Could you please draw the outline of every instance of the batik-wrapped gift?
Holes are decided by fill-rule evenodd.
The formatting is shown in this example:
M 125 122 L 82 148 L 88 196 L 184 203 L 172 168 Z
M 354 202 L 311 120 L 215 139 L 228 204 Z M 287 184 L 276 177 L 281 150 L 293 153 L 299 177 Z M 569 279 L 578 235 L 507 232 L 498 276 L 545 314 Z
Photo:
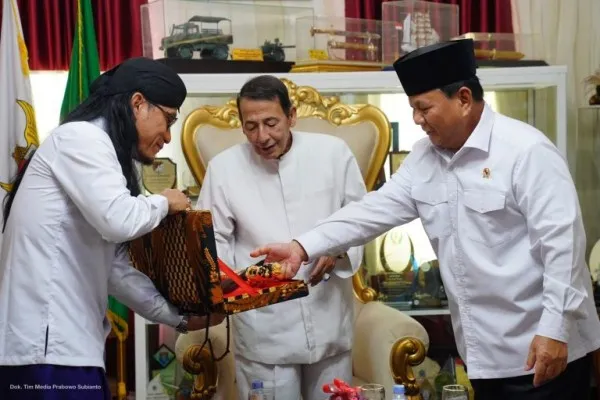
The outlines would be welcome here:
M 129 248 L 129 253 L 133 266 L 151 279 L 160 293 L 183 314 L 203 316 L 215 313 L 232 314 L 298 298 L 308 296 L 308 287 L 305 282 L 298 280 L 285 280 L 280 277 L 281 267 L 277 264 L 258 264 L 249 267 L 239 273 L 234 272 L 218 258 L 215 240 L 211 212 L 204 210 L 194 210 L 168 216 L 151 232 L 131 242 Z

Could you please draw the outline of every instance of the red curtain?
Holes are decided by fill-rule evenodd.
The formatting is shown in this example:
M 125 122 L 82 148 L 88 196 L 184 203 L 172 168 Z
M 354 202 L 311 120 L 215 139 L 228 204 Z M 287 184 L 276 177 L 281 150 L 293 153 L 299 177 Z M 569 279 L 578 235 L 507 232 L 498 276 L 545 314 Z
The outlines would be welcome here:
M 25 39 L 29 54 L 29 62 L 31 70 L 68 70 L 74 32 L 76 8 L 77 4 L 76 0 L 17 0 Z M 106 70 L 128 58 L 142 55 L 142 47 L 140 6 L 148 0 L 92 0 L 101 69 Z M 3 10 L 0 6 L 0 22 Z
M 431 2 L 447 4 L 457 4 L 459 7 L 459 30 L 460 34 L 471 32 L 509 33 L 513 32 L 510 0 L 428 0 Z M 345 16 L 348 18 L 381 19 L 381 5 L 385 0 L 345 0 Z

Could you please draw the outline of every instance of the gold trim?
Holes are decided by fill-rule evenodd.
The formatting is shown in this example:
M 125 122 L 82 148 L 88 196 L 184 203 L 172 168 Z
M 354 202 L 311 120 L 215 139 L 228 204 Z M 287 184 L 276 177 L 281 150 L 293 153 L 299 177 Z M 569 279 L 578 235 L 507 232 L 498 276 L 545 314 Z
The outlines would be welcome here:
M 420 389 L 413 372 L 412 367 L 419 365 L 424 361 L 426 354 L 426 350 L 424 344 L 418 339 L 410 337 L 405 337 L 396 341 L 392 347 L 390 354 L 390 367 L 395 384 L 403 384 L 406 389 L 407 400 L 421 400 L 419 393 Z
M 292 73 L 307 73 L 330 72 L 362 72 L 381 71 L 383 67 L 381 64 L 349 64 L 342 64 L 341 62 L 337 62 L 319 61 L 321 62 L 309 63 L 302 65 L 295 64 L 290 71 Z
M 351 126 L 370 121 L 376 127 L 379 137 L 370 162 L 365 179 L 365 184 L 368 191 L 372 191 L 388 154 L 391 137 L 391 129 L 388 119 L 380 108 L 368 104 L 348 105 L 341 102 L 338 96 L 324 96 L 311 86 L 298 86 L 288 79 L 282 79 L 289 92 L 291 101 L 297 110 L 297 118 L 317 118 L 325 120 L 336 126 Z M 182 149 L 186 160 L 197 183 L 201 186 L 206 170 L 207 160 L 203 160 L 201 155 L 197 148 L 195 135 L 198 129 L 204 125 L 209 125 L 224 130 L 241 129 L 236 100 L 232 99 L 222 106 L 203 106 L 192 111 L 184 121 L 182 129 Z M 364 303 L 375 300 L 378 293 L 362 281 L 362 266 L 353 277 L 353 283 L 355 295 L 358 300 Z
M 515 51 L 505 51 L 493 49 L 490 50 L 486 49 L 475 49 L 475 56 L 477 59 L 494 60 L 499 60 L 516 61 L 520 60 L 525 57 L 525 54 Z
M 191 345 L 184 353 L 182 362 L 184 370 L 195 376 L 194 379 L 193 390 L 191 395 L 191 399 L 196 400 L 210 400 L 216 394 L 218 379 L 218 364 L 212 360 L 208 346 L 201 347 L 200 345 Z

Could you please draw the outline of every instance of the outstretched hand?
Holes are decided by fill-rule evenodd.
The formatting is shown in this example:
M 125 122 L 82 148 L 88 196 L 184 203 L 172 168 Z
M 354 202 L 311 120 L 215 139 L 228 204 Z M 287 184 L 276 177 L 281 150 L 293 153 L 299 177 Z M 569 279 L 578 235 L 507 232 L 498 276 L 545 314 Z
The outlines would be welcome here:
M 303 262 L 308 260 L 308 257 L 305 251 L 299 243 L 295 241 L 288 243 L 278 243 L 268 244 L 262 247 L 253 250 L 250 254 L 251 257 L 257 257 L 266 256 L 265 261 L 266 263 L 277 262 L 281 264 L 283 274 L 285 279 L 292 279 L 298 272 Z

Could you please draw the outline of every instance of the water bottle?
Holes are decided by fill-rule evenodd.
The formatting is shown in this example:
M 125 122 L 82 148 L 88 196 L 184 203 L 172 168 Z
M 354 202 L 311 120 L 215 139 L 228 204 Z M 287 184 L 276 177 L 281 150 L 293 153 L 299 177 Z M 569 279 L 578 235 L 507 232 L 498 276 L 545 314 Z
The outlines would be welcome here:
M 248 394 L 248 400 L 267 400 L 264 391 L 263 382 L 258 380 L 256 380 L 251 383 L 251 388 Z
M 393 386 L 393 391 L 392 400 L 407 400 L 405 393 L 405 389 L 404 385 L 401 385 L 397 384 Z

